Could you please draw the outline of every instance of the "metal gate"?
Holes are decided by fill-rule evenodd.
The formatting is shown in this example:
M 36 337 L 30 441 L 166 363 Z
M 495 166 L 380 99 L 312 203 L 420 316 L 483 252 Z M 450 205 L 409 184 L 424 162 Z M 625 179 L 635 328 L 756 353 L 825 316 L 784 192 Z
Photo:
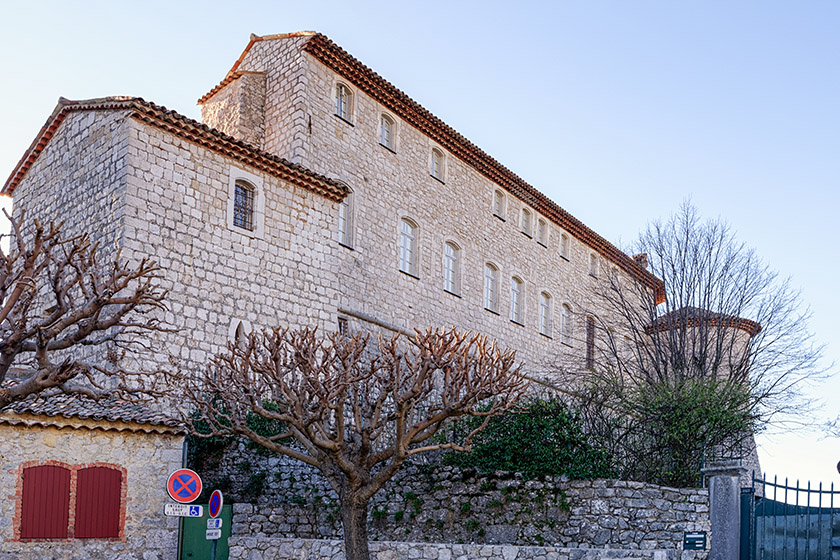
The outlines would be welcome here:
M 752 488 L 743 488 L 741 496 L 741 560 L 840 560 L 840 489 L 835 490 L 833 482 L 830 489 L 823 489 L 822 484 L 812 489 L 810 482 L 804 487 L 789 484 L 787 479 L 781 484 L 776 476 L 772 481 L 753 477 Z

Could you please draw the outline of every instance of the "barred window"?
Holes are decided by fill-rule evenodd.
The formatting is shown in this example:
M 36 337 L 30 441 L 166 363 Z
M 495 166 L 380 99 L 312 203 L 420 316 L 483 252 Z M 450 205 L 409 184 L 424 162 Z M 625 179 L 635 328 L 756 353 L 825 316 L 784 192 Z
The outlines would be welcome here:
M 249 231 L 254 231 L 254 212 L 255 190 L 253 186 L 244 181 L 237 180 L 235 184 L 233 225 Z

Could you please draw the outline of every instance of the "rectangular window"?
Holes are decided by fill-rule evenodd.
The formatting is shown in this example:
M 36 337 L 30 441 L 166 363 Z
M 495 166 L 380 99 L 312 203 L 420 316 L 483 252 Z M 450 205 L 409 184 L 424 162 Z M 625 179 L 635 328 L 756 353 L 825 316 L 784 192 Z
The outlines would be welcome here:
M 537 242 L 546 247 L 548 243 L 548 229 L 547 222 L 542 219 L 538 219 L 537 238 Z
M 505 197 L 504 193 L 500 190 L 496 190 L 494 193 L 493 212 L 495 216 L 504 219 L 504 215 Z
M 393 151 L 394 149 L 394 122 L 388 117 L 382 114 L 380 125 L 380 144 Z

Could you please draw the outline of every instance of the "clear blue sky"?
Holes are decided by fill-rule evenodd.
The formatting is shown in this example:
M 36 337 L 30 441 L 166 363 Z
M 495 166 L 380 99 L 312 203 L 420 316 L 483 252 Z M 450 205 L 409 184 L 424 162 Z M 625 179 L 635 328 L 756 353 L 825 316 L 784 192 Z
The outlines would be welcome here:
M 5 70 L 0 99 L 0 174 L 5 179 L 61 96 L 78 99 L 111 95 L 138 95 L 192 117 L 200 116 L 195 100 L 220 81 L 244 48 L 250 35 L 315 29 L 325 34 L 608 239 L 619 245 L 629 243 L 650 219 L 669 215 L 689 195 L 705 216 L 722 216 L 782 275 L 791 276 L 815 314 L 810 327 L 827 346 L 826 362 L 840 362 L 840 300 L 837 296 L 840 187 L 840 2 L 621 1 L 535 2 L 393 2 L 383 2 L 141 2 L 18 2 L 5 7 L 0 30 L 0 66 Z M 839 483 L 840 440 L 809 433 L 761 438 L 763 466 L 770 474 Z M 840 412 L 840 380 L 835 379 L 813 390 L 825 400 L 824 417 Z

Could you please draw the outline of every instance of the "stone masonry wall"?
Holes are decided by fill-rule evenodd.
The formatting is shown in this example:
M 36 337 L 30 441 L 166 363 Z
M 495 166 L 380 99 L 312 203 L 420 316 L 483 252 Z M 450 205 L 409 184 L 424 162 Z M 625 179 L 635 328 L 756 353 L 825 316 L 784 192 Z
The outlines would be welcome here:
M 600 560 L 604 559 L 661 560 L 692 560 L 699 557 L 694 551 L 662 550 L 587 549 L 573 549 L 554 547 L 522 547 L 505 545 L 444 544 L 432 543 L 374 542 L 370 544 L 371 560 L 404 560 L 421 558 L 425 560 L 473 560 L 479 558 L 506 560 Z M 237 537 L 229 539 L 231 560 L 344 560 L 343 543 L 339 541 L 293 539 Z
M 265 100 L 265 75 L 261 73 L 245 73 L 222 89 L 207 102 L 201 106 L 202 122 L 226 134 L 242 140 L 255 147 L 262 149 L 265 130 L 265 118 L 264 114 Z
M 165 488 L 168 475 L 181 466 L 183 437 L 152 433 L 102 430 L 101 425 L 96 429 L 64 427 L 32 427 L 0 425 L 0 494 L 3 498 L 0 516 L 0 560 L 67 560 L 81 558 L 100 560 L 119 558 L 123 560 L 168 560 L 175 557 L 177 551 L 178 519 L 163 515 L 163 507 L 169 500 Z M 91 539 L 54 541 L 39 540 L 24 542 L 14 540 L 15 528 L 20 524 L 15 512 L 20 500 L 20 467 L 28 462 L 55 461 L 72 465 L 99 463 L 113 464 L 125 469 L 125 511 L 124 540 Z
M 348 82 L 299 49 L 304 39 L 295 37 L 257 42 L 243 59 L 240 70 L 266 73 L 266 149 L 346 183 L 353 191 L 353 248 L 338 248 L 339 311 L 344 311 L 352 330 L 377 330 L 361 316 L 408 331 L 429 326 L 452 326 L 481 332 L 516 350 L 528 373 L 549 375 L 558 368 L 579 369 L 585 356 L 585 316 L 596 315 L 610 323 L 612 319 L 594 293 L 613 266 L 600 259 L 600 279 L 589 275 L 591 248 L 573 237 L 568 260 L 560 255 L 560 229 L 549 222 L 549 238 L 545 246 L 520 231 L 520 215 L 525 203 L 507 192 L 503 220 L 492 214 L 494 183 L 447 152 L 443 182 L 429 175 L 432 141 L 425 134 L 386 111 L 379 103 L 350 84 L 354 94 L 351 124 L 334 115 L 336 82 Z M 398 272 L 399 223 L 405 216 L 418 223 L 419 269 L 418 278 Z M 450 240 L 461 248 L 461 281 L 457 295 L 444 291 L 444 244 Z M 499 313 L 487 311 L 483 305 L 484 267 L 488 261 L 499 267 Z M 510 320 L 510 285 L 513 275 L 524 280 L 524 325 Z M 545 290 L 552 298 L 552 323 L 548 337 L 539 333 L 539 296 Z M 379 145 L 379 122 L 384 112 L 395 121 L 395 150 Z M 573 313 L 572 341 L 564 345 L 560 333 L 562 304 L 569 305 Z M 536 232 L 538 216 L 531 218 Z
M 408 464 L 373 498 L 369 510 L 369 535 L 372 540 L 465 543 L 492 543 L 638 549 L 679 549 L 684 531 L 709 530 L 708 492 L 703 489 L 674 489 L 636 482 L 608 480 L 578 481 L 562 477 L 531 481 L 510 473 L 480 473 L 432 464 Z M 208 487 L 221 486 L 234 504 L 233 535 L 257 537 L 314 538 L 341 538 L 337 497 L 317 470 L 282 456 L 259 456 L 242 443 L 236 453 L 229 453 L 222 463 L 213 463 L 214 476 L 205 476 Z

